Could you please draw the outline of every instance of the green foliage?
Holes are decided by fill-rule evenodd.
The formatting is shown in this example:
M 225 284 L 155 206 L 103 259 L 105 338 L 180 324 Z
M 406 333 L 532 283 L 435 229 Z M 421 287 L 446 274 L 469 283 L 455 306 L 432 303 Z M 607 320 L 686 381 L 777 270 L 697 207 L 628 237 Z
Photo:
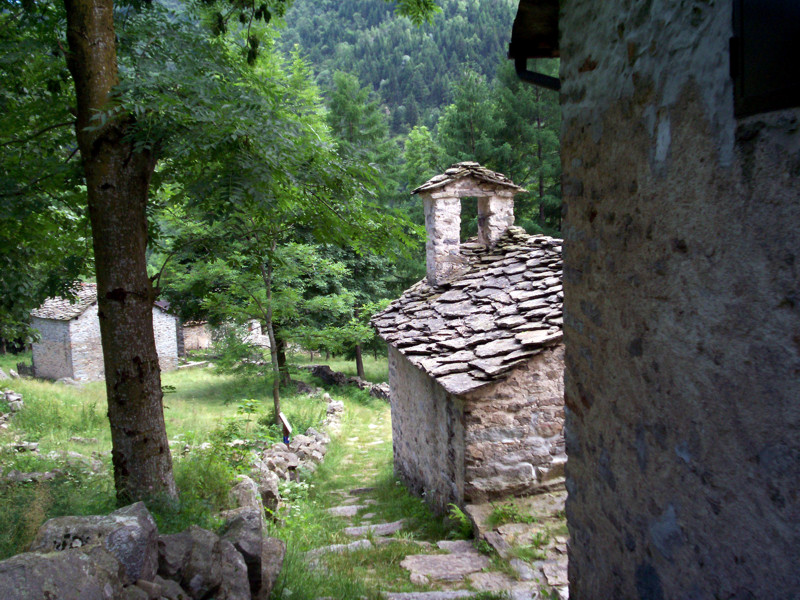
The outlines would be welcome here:
M 60 3 L 25 3 L 3 2 L 0 11 L 0 161 L 0 339 L 30 341 L 33 335 L 28 326 L 28 313 L 50 295 L 69 296 L 72 283 L 86 273 L 92 264 L 86 212 L 82 205 L 85 190 L 75 149 L 74 118 L 68 110 L 75 101 L 69 76 L 58 45 L 62 36 L 53 34 L 63 28 L 64 11 Z
M 472 537 L 473 533 L 473 525 L 471 520 L 463 511 L 460 507 L 455 504 L 452 503 L 448 504 L 449 509 L 448 514 L 449 518 L 456 524 L 456 529 L 453 530 L 453 537 L 457 537 L 463 539 L 468 539 Z
M 60 393 L 41 393 L 37 391 L 25 395 L 25 406 L 15 415 L 12 425 L 14 430 L 24 431 L 29 441 L 36 441 L 45 438 L 59 438 L 71 435 L 93 435 L 102 427 L 108 427 L 107 417 L 99 407 L 99 400 L 82 401 L 68 390 L 59 390 Z
M 411 0 L 395 3 L 399 12 L 405 10 L 413 15 L 411 20 L 395 18 L 390 6 L 369 0 L 296 0 L 286 16 L 287 27 L 282 36 L 282 45 L 289 50 L 298 44 L 314 66 L 321 86 L 329 90 L 336 71 L 346 71 L 355 74 L 362 84 L 377 92 L 389 112 L 392 133 L 404 133 L 418 124 L 433 127 L 443 106 L 450 102 L 450 88 L 465 65 L 472 65 L 485 76 L 491 77 L 499 64 L 505 61 L 508 39 L 517 4 L 511 0 L 480 1 L 476 0 L 438 0 L 439 11 L 428 13 L 428 23 L 417 26 L 423 19 L 413 17 L 435 4 L 430 0 Z
M 38 529 L 45 520 L 56 516 L 75 515 L 104 514 L 114 510 L 116 501 L 111 477 L 107 475 L 96 475 L 79 466 L 67 467 L 59 465 L 63 473 L 53 480 L 36 483 L 13 483 L 3 480 L 0 484 L 0 530 L 3 534 L 0 538 L 0 560 L 26 550 L 32 541 Z M 53 461 L 30 456 L 21 456 L 6 450 L 0 456 L 5 472 L 15 469 L 25 472 L 44 471 L 55 467 Z
M 186 457 L 174 460 L 173 470 L 180 497 L 176 500 L 168 497 L 151 499 L 146 502 L 159 528 L 159 532 L 164 534 L 181 532 L 192 524 L 213 530 L 218 528 L 223 524 L 218 514 L 222 510 L 234 508 L 228 496 L 236 471 L 226 460 L 225 455 L 219 452 L 219 445 L 209 450 L 195 450 Z
M 492 528 L 508 523 L 533 523 L 538 520 L 532 515 L 522 510 L 515 502 L 512 501 L 501 504 L 492 504 L 493 508 L 487 519 L 487 525 Z

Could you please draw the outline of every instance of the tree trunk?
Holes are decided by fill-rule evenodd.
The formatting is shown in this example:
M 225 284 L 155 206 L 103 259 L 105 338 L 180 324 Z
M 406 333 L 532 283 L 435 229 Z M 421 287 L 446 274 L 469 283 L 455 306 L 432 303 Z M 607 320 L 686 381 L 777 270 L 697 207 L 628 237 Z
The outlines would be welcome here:
M 124 140 L 125 130 L 130 123 L 129 117 L 111 116 L 104 126 L 87 132 L 91 115 L 108 109 L 110 89 L 118 82 L 112 0 L 65 0 L 67 14 L 68 66 L 75 83 L 77 104 L 76 132 L 86 180 L 89 212 L 92 227 L 101 339 L 103 350 L 115 484 L 118 501 L 124 503 L 159 494 L 177 497 L 163 413 L 160 372 L 153 331 L 152 310 L 155 294 L 146 271 L 147 222 L 146 209 L 149 182 L 155 166 L 155 159 L 151 152 L 134 152 L 131 144 Z
M 286 341 L 276 334 L 277 342 L 277 355 L 280 374 L 280 380 L 282 385 L 289 385 L 290 381 L 290 376 L 287 363 L 286 352 Z
M 273 324 L 272 295 L 272 274 L 273 268 L 271 258 L 268 257 L 266 270 L 262 262 L 260 266 L 262 278 L 266 289 L 267 302 L 266 311 L 266 321 L 267 329 L 270 345 L 270 352 L 273 375 L 272 391 L 275 417 L 275 421 L 278 426 L 281 427 L 280 414 L 280 368 L 278 358 L 278 347 Z M 273 241 L 272 248 L 273 252 L 275 249 L 276 245 Z
M 362 379 L 365 378 L 363 362 L 362 352 L 362 348 L 360 344 L 356 344 L 355 349 L 355 355 L 357 372 L 357 376 Z

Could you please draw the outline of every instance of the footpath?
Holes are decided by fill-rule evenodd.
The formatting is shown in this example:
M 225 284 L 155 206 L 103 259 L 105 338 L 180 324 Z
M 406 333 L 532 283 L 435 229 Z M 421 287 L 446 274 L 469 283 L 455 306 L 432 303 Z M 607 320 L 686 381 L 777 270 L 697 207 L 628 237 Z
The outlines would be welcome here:
M 284 598 L 310 597 L 315 600 L 385 599 L 390 600 L 447 600 L 459 598 L 528 600 L 567 599 L 567 533 L 564 515 L 565 491 L 557 491 L 533 497 L 466 507 L 466 513 L 454 512 L 450 528 L 442 526 L 442 519 L 431 514 L 423 503 L 408 496 L 391 475 L 391 423 L 387 406 L 357 415 L 347 411 L 342 433 L 335 437 L 323 468 L 310 481 L 317 486 L 314 503 L 320 519 L 324 521 L 325 534 L 316 537 L 325 544 L 310 542 L 296 558 L 314 578 L 332 581 L 350 577 L 359 580 L 358 591 L 342 592 L 347 586 L 341 583 L 313 596 L 294 593 L 291 581 L 285 583 Z M 471 527 L 474 538 L 452 539 L 467 536 Z

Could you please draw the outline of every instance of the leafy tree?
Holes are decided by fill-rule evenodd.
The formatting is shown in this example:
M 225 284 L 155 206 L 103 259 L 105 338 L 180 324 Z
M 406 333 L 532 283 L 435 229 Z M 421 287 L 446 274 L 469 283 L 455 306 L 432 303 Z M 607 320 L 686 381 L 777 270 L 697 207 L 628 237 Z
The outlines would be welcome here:
M 75 130 L 83 166 L 92 231 L 113 450 L 115 482 L 119 499 L 125 501 L 157 493 L 176 495 L 164 425 L 159 369 L 152 332 L 151 304 L 157 293 L 148 277 L 145 258 L 148 239 L 148 195 L 158 161 L 170 157 L 184 157 L 198 151 L 213 154 L 235 143 L 244 146 L 252 142 L 251 136 L 268 137 L 269 127 L 259 121 L 263 101 L 250 102 L 256 97 L 244 67 L 256 63 L 259 53 L 258 20 L 269 21 L 273 13 L 281 15 L 287 3 L 283 0 L 266 0 L 257 6 L 246 2 L 210 4 L 206 11 L 217 39 L 208 38 L 198 14 L 179 4 L 174 11 L 155 3 L 123 5 L 115 18 L 113 0 L 66 0 L 67 63 L 75 88 L 77 112 Z M 414 0 L 399 7 L 419 19 L 430 9 L 425 0 Z M 245 164 L 248 176 L 269 174 L 274 156 L 268 151 L 258 157 L 266 166 L 261 170 Z M 237 14 L 243 26 L 231 26 Z M 224 183 L 219 176 L 213 184 Z
M 72 285 L 90 266 L 89 232 L 82 194 L 82 182 L 73 129 L 74 116 L 67 109 L 75 100 L 68 83 L 69 76 L 51 33 L 64 16 L 58 8 L 48 4 L 38 5 L 26 11 L 19 4 L 6 4 L 0 12 L 0 129 L 3 133 L 0 137 L 0 340 L 0 350 L 5 351 L 5 340 L 30 340 L 29 313 L 47 297 L 54 295 L 70 296 Z

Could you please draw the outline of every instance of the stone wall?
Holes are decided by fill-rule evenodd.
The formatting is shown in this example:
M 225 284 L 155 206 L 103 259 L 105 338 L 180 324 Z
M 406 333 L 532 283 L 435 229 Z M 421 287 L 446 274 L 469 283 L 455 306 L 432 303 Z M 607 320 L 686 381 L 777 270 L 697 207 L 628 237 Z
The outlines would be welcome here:
M 562 477 L 565 460 L 563 425 L 563 345 L 546 350 L 515 370 L 503 381 L 460 397 L 449 394 L 434 380 L 413 365 L 394 348 L 389 348 L 389 361 L 395 470 L 412 492 L 424 496 L 434 509 L 443 512 L 451 502 L 461 505 L 515 495 L 531 494 L 544 487 L 555 484 Z
M 800 590 L 800 494 L 800 292 L 798 268 L 800 264 L 800 110 L 789 110 L 735 120 L 728 57 L 732 2 L 649 2 L 566 0 L 561 3 L 562 156 L 565 211 L 564 258 L 567 430 L 571 598 L 791 598 Z
M 189 350 L 208 349 L 212 345 L 210 332 L 207 324 L 203 324 L 199 325 L 183 326 L 184 344 L 184 348 L 187 352 Z
M 563 476 L 563 469 L 566 459 L 563 430 L 564 414 L 564 390 L 563 386 L 564 348 L 560 345 L 546 350 L 512 372 L 506 380 L 468 394 L 464 399 L 465 445 L 465 473 L 464 500 L 468 503 L 475 503 L 511 495 L 527 495 L 556 482 Z
M 73 379 L 90 381 L 104 379 L 104 366 L 98 314 L 98 307 L 96 303 L 91 306 L 78 317 L 69 321 L 70 337 L 70 353 L 73 367 L 71 376 Z
M 157 308 L 153 308 L 153 324 L 156 347 L 159 359 L 159 363 L 161 371 L 167 371 L 176 369 L 178 364 L 177 330 L 177 318 Z
M 69 326 L 68 322 L 32 317 L 32 327 L 39 332 L 40 340 L 32 344 L 32 359 L 34 367 L 35 376 L 48 379 L 56 379 L 72 376 L 72 365 L 69 350 Z
M 392 392 L 391 406 L 394 460 L 395 471 L 413 493 L 423 496 L 436 511 L 446 512 L 448 503 L 463 504 L 464 484 L 464 446 L 463 401 L 450 395 L 436 382 L 413 365 L 395 349 L 389 346 L 389 379 Z

